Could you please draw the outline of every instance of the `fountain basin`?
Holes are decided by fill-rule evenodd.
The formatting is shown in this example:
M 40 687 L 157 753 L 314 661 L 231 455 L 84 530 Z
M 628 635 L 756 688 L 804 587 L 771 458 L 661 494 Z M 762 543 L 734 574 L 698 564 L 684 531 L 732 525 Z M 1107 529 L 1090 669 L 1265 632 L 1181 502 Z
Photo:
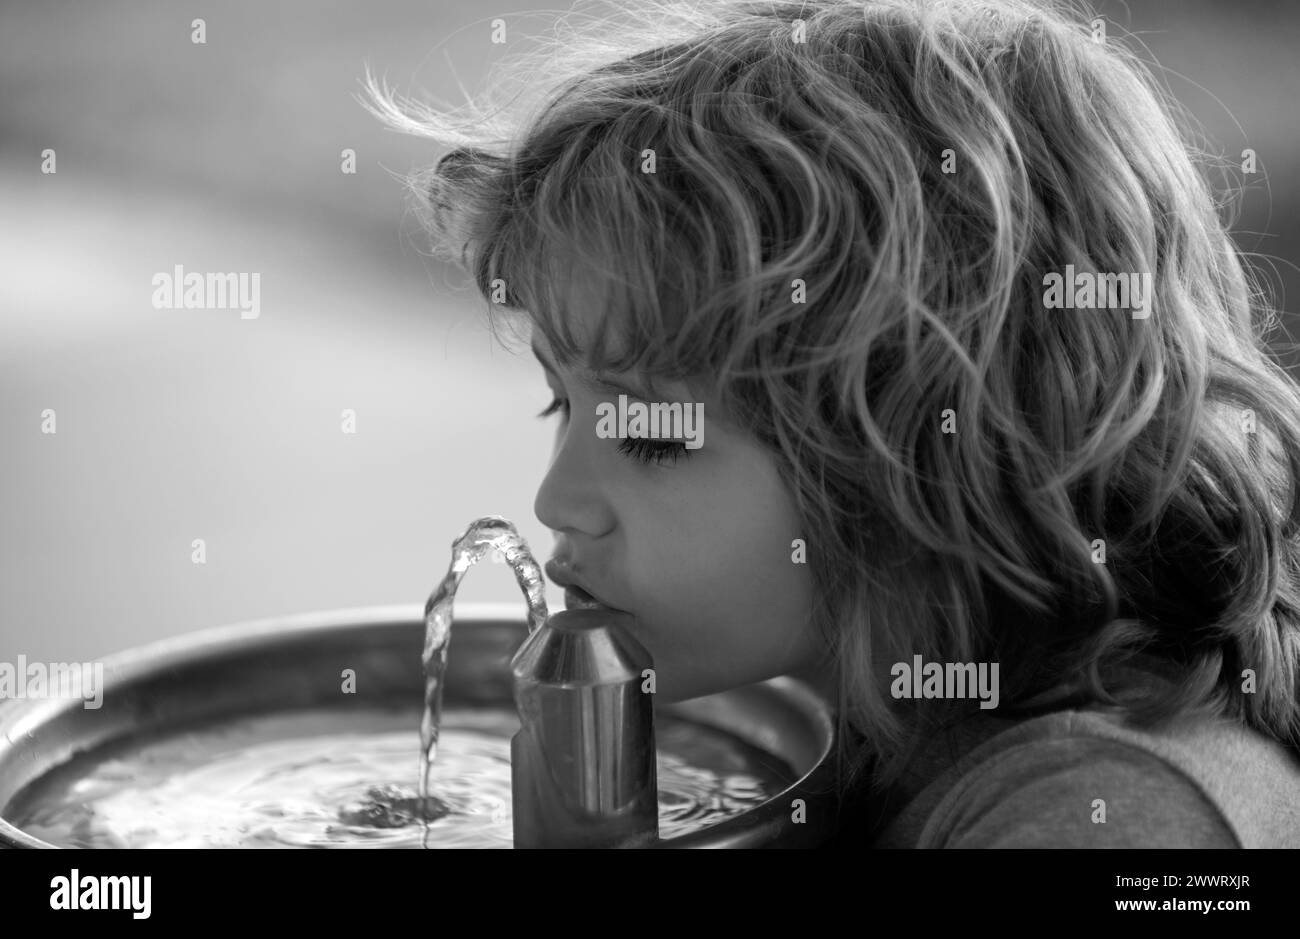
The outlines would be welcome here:
M 0 847 L 57 848 L 10 821 L 14 797 L 81 755 L 171 733 L 264 716 L 325 709 L 351 712 L 420 702 L 424 678 L 419 664 L 424 632 L 423 606 L 411 605 L 328 611 L 223 626 L 159 642 L 104 659 L 103 706 L 86 710 L 79 699 L 0 701 Z M 655 705 L 656 721 L 666 717 L 675 727 L 669 739 L 722 733 L 760 754 L 765 770 L 778 775 L 783 788 L 753 808 L 706 828 L 659 840 L 659 847 L 815 847 L 835 834 L 834 723 L 829 705 L 801 681 L 781 678 L 690 701 Z M 513 709 L 510 659 L 528 632 L 523 613 L 513 605 L 465 603 L 457 606 L 444 689 L 444 706 L 453 709 Z M 340 669 L 353 669 L 357 694 L 340 694 Z M 412 767 L 416 758 L 417 727 L 411 725 Z

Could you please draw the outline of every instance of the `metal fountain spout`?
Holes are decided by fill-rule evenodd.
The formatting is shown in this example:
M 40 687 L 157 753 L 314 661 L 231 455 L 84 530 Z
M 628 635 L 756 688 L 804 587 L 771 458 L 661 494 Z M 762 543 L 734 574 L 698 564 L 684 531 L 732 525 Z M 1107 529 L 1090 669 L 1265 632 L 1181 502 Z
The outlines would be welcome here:
M 658 807 L 653 695 L 642 690 L 653 660 L 633 635 L 631 614 L 602 609 L 576 609 L 554 613 L 523 642 L 512 661 L 514 696 L 522 728 L 511 741 L 514 842 L 515 848 L 648 847 L 658 841 Z
M 513 523 L 499 515 L 476 519 L 452 544 L 452 564 L 425 604 L 426 637 L 422 659 L 425 675 L 425 706 L 421 723 L 420 803 L 428 796 L 429 778 L 439 736 L 442 695 L 457 587 L 467 570 L 493 549 L 511 566 L 528 603 L 529 634 L 512 659 L 513 693 L 522 728 L 511 741 L 514 842 L 515 847 L 642 847 L 658 842 L 658 810 L 653 695 L 642 689 L 652 670 L 652 658 L 634 637 L 632 615 L 602 607 L 567 610 L 547 617 L 541 570 Z M 427 843 L 429 823 L 426 817 L 424 835 Z

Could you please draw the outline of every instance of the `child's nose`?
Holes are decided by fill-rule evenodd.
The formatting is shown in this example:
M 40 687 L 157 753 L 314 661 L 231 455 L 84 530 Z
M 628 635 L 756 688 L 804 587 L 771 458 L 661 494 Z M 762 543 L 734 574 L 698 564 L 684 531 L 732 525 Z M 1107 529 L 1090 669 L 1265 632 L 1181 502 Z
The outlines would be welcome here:
M 583 429 L 570 426 L 559 435 L 552 461 L 535 495 L 534 512 L 540 522 L 555 531 L 578 531 L 593 537 L 603 534 L 612 526 L 613 514 L 593 466 L 592 448 L 597 442 L 591 428 L 587 427 L 588 440 L 577 439 Z

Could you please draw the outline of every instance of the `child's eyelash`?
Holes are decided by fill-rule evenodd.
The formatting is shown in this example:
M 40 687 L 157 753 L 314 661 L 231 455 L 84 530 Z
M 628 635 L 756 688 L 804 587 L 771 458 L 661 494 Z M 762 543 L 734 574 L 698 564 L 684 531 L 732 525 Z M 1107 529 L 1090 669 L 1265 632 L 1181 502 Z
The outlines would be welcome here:
M 688 455 L 688 451 L 683 443 L 668 441 L 657 441 L 644 438 L 626 438 L 619 444 L 619 451 L 645 463 L 655 462 L 659 464 L 676 463 L 678 459 Z
M 542 411 L 536 416 L 539 418 L 545 418 L 549 417 L 563 409 L 567 417 L 568 405 L 568 400 L 557 397 Z
M 619 451 L 643 463 L 676 463 L 678 459 L 689 455 L 689 451 L 683 443 L 670 441 L 657 441 L 644 438 L 626 438 L 620 442 Z M 561 411 L 568 417 L 569 403 L 567 399 L 556 397 L 537 417 L 545 419 Z

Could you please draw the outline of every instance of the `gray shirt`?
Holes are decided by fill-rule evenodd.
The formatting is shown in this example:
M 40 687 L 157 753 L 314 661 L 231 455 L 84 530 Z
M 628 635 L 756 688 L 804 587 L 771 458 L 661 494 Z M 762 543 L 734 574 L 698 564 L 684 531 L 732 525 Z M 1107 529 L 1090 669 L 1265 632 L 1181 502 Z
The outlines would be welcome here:
M 1185 718 L 1159 729 L 1143 730 L 1125 725 L 1118 716 L 1087 710 L 1065 710 L 1019 721 L 978 715 L 924 746 L 895 790 L 901 810 L 881 828 L 874 847 L 1068 847 L 1215 848 L 1248 847 L 1300 848 L 1300 755 L 1267 736 L 1227 719 Z

